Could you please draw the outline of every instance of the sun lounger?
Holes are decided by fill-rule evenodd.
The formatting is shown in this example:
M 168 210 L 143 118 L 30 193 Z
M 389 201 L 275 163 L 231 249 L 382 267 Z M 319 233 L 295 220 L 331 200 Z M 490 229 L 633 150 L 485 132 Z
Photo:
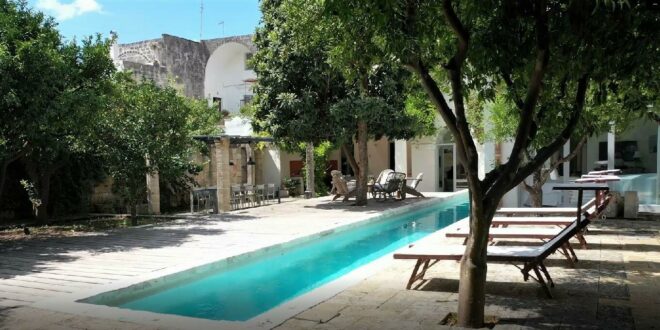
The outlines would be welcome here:
M 554 288 L 554 284 L 545 266 L 544 262 L 549 255 L 560 249 L 564 249 L 570 238 L 580 231 L 590 222 L 586 217 L 579 222 L 575 221 L 569 226 L 561 230 L 556 236 L 546 243 L 540 246 L 488 246 L 487 257 L 487 263 L 504 262 L 511 263 L 521 270 L 525 281 L 531 278 L 539 283 L 548 297 L 552 297 L 548 284 Z M 421 280 L 423 285 L 425 272 L 437 262 L 443 260 L 460 260 L 465 252 L 465 246 L 447 245 L 442 245 L 440 240 L 426 240 L 421 243 L 394 253 L 394 259 L 401 259 L 416 260 L 416 264 L 407 284 L 409 290 L 415 282 Z M 534 275 L 529 274 L 533 271 Z
M 501 208 L 497 210 L 495 214 L 498 215 L 515 216 L 513 215 L 525 216 L 529 216 L 533 215 L 538 216 L 576 216 L 576 207 L 546 207 L 534 208 L 530 207 L 528 208 Z M 593 209 L 593 208 L 597 199 L 593 198 L 581 206 L 582 212 L 588 212 Z
M 575 221 L 575 217 L 567 216 L 553 216 L 539 217 L 534 216 L 530 217 L 493 217 L 491 224 L 494 227 L 507 227 L 512 225 L 541 226 L 556 226 L 565 227 L 569 225 Z
M 539 228 L 535 226 L 530 228 L 525 228 L 507 227 L 516 222 L 521 225 L 526 221 L 539 221 L 540 225 L 544 218 L 540 217 L 535 220 L 532 217 L 524 220 L 514 220 L 507 223 L 506 218 L 502 218 L 494 217 L 495 223 L 500 224 L 507 224 L 506 228 L 491 228 L 489 231 L 489 240 L 500 239 L 538 239 L 545 240 L 553 237 L 557 230 L 556 228 Z M 604 201 L 596 208 L 595 203 L 595 199 L 583 205 L 581 217 L 587 217 L 591 219 L 597 219 L 604 210 L 610 198 L 606 197 Z M 465 227 L 458 227 L 453 231 L 445 233 L 447 237 L 460 238 L 464 238 L 464 245 L 469 235 L 469 228 Z M 584 236 L 584 230 L 576 232 L 575 236 L 578 240 L 582 248 L 587 249 L 587 242 Z M 556 218 L 551 220 L 560 221 L 571 221 L 569 220 Z M 571 245 L 567 245 L 567 250 L 572 250 Z M 575 216 L 572 221 L 575 222 Z
M 502 239 L 536 239 L 546 241 L 551 239 L 558 235 L 562 228 L 550 228 L 528 227 L 509 227 L 505 228 L 491 228 L 489 231 L 489 240 Z M 453 238 L 464 238 L 463 244 L 466 244 L 469 236 L 469 228 L 459 227 L 451 231 L 445 233 L 446 237 Z M 581 245 L 585 248 L 587 244 L 581 232 L 577 232 L 575 235 Z M 566 248 L 572 253 L 572 248 L 568 242 Z M 571 258 L 567 255 L 568 262 L 572 264 Z M 575 223 L 575 219 L 571 223 Z

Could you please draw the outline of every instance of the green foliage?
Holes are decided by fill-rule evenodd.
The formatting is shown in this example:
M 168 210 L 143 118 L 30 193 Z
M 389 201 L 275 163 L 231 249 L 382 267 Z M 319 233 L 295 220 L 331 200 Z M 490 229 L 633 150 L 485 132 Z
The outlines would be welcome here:
M 39 195 L 33 183 L 27 180 L 20 180 L 20 184 L 25 190 L 28 196 L 28 198 L 33 206 L 33 210 L 36 212 L 38 208 L 42 203 L 41 198 L 40 200 Z
M 201 169 L 190 161 L 190 156 L 194 147 L 192 139 L 193 135 L 213 132 L 218 113 L 201 101 L 192 101 L 178 95 L 176 90 L 170 87 L 162 88 L 151 82 L 136 82 L 123 75 L 119 75 L 115 85 L 115 92 L 109 109 L 100 120 L 99 140 L 105 142 L 99 147 L 104 157 L 108 174 L 114 179 L 114 188 L 133 207 L 146 197 L 145 179 L 147 174 L 158 172 L 160 179 L 172 185 L 184 185 L 192 180 L 186 175 L 196 173 Z
M 291 179 L 292 178 L 285 178 L 283 184 L 284 182 L 284 186 L 287 191 L 289 196 L 292 197 L 296 197 L 300 195 L 299 190 L 299 181 Z
M 331 141 L 337 143 L 351 141 L 355 134 L 357 120 L 366 120 L 373 137 L 405 138 L 432 133 L 434 129 L 434 114 L 431 108 L 418 98 L 407 99 L 406 89 L 413 89 L 409 83 L 410 75 L 398 67 L 384 61 L 371 60 L 367 63 L 347 64 L 350 54 L 341 51 L 337 39 L 328 37 L 344 31 L 323 15 L 324 7 L 317 1 L 286 0 L 262 2 L 263 24 L 257 29 L 255 40 L 258 50 L 252 59 L 259 81 L 255 89 L 254 108 L 245 111 L 253 115 L 254 131 L 266 131 L 280 143 L 294 150 L 297 143 Z
M 2 0 L 0 6 L 0 87 L 0 162 L 3 166 L 0 172 L 0 196 L 4 181 L 6 165 L 18 161 L 26 167 L 26 173 L 42 201 L 39 213 L 41 218 L 46 217 L 49 198 L 51 177 L 57 173 L 66 170 L 66 165 L 93 152 L 92 136 L 98 114 L 104 109 L 107 102 L 106 96 L 111 88 L 110 80 L 115 70 L 108 53 L 111 41 L 97 36 L 66 42 L 62 40 L 52 19 L 46 18 L 40 13 L 32 11 L 25 2 Z
M 255 95 L 253 107 L 245 109 L 245 113 L 252 116 L 254 130 L 266 132 L 282 145 L 292 147 L 301 142 L 309 142 L 318 143 L 333 139 L 333 124 L 329 114 L 329 106 L 346 93 L 343 80 L 339 73 L 328 65 L 324 42 L 322 38 L 323 25 L 314 25 L 306 13 L 307 8 L 313 12 L 315 4 L 311 2 L 289 1 L 263 1 L 261 5 L 263 16 L 263 24 L 256 30 L 255 43 L 258 49 L 251 60 L 259 80 L 254 89 Z
M 314 151 L 314 159 L 315 165 L 314 172 L 316 197 L 326 196 L 330 189 L 326 182 L 326 177 L 328 174 L 328 170 L 326 167 L 328 163 L 330 153 L 337 147 L 328 141 L 315 146 Z M 306 163 L 303 169 L 302 176 L 306 187 L 307 169 Z M 300 145 L 299 153 L 304 157 L 305 151 L 305 144 Z

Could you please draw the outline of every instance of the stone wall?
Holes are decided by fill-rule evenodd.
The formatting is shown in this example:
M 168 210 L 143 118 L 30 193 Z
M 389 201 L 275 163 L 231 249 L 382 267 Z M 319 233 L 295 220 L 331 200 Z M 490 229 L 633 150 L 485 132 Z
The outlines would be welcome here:
M 184 95 L 195 98 L 204 98 L 204 79 L 206 64 L 209 58 L 209 54 L 206 48 L 198 42 L 169 35 L 163 35 L 161 47 L 157 49 L 160 64 L 166 67 L 168 71 L 172 74 L 183 88 Z
M 153 65 L 138 63 L 127 61 L 122 61 L 122 65 L 124 70 L 132 72 L 132 76 L 138 81 L 143 79 L 148 80 L 155 82 L 157 86 L 163 87 L 168 86 L 170 78 L 172 78 L 176 84 L 181 84 L 181 80 L 176 79 L 176 77 L 170 75 L 167 69 L 159 65 Z
M 251 52 L 256 52 L 256 47 L 252 41 L 253 35 L 243 35 L 239 36 L 235 36 L 220 38 L 205 40 L 202 41 L 202 44 L 204 44 L 207 50 L 208 54 L 212 54 L 217 48 L 226 43 L 233 42 L 242 44 L 249 48 Z

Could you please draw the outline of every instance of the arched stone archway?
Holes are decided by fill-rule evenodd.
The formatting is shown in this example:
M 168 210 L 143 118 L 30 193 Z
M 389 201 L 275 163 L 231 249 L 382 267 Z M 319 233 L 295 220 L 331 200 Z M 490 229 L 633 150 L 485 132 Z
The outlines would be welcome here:
M 252 95 L 252 83 L 256 77 L 254 72 L 246 66 L 246 58 L 253 52 L 248 46 L 243 43 L 235 42 L 226 42 L 215 49 L 209 58 L 206 65 L 204 81 L 204 94 L 207 99 L 220 98 L 222 103 L 222 109 L 237 114 L 245 99 Z

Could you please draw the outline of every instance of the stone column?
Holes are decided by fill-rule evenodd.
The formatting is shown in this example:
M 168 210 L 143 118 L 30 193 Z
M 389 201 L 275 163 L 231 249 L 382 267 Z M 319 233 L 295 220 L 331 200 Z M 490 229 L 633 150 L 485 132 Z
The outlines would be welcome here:
M 564 183 L 568 183 L 570 179 L 570 161 L 569 161 L 562 163 L 563 169 L 563 181 Z M 570 193 L 570 191 L 563 191 L 562 194 L 562 205 L 569 205 Z M 570 140 L 569 138 L 563 148 L 562 158 L 563 157 L 567 157 L 570 153 Z
M 610 132 L 608 132 L 607 139 L 607 152 L 608 156 L 607 169 L 611 170 L 615 168 L 615 127 L 613 123 L 612 122 Z
M 659 124 L 657 129 L 656 154 L 656 185 L 655 204 L 660 204 L 660 126 Z
M 157 171 L 156 173 L 152 174 L 147 174 L 146 179 L 147 192 L 148 210 L 150 214 L 156 214 L 156 215 L 161 213 L 160 208 L 160 198 L 159 179 L 159 175 Z
M 230 199 L 231 175 L 229 161 L 230 163 L 230 142 L 228 137 L 222 137 L 214 142 L 214 147 L 216 179 L 217 198 L 219 210 L 225 212 L 231 210 Z
M 265 149 L 261 150 L 256 150 L 255 148 L 254 153 L 254 157 L 253 159 L 256 164 L 254 167 L 255 177 L 255 184 L 264 184 L 266 183 L 264 179 L 264 168 L 265 164 L 264 161 L 264 157 Z

